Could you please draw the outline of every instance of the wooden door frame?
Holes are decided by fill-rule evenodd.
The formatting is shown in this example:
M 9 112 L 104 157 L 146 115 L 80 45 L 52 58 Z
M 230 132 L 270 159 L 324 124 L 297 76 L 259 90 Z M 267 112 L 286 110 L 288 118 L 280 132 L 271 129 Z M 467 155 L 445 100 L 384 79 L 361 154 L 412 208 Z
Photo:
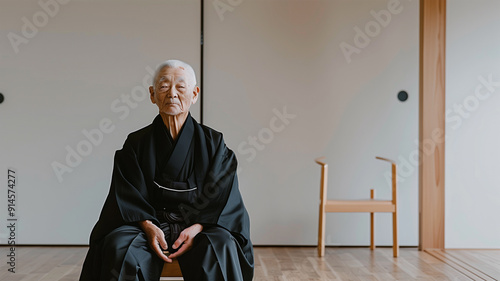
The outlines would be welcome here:
M 445 80 L 446 24 L 446 0 L 420 0 L 420 40 L 419 93 L 419 149 L 420 155 L 419 168 L 419 250 L 434 249 L 444 249 L 444 234 L 445 176 Z

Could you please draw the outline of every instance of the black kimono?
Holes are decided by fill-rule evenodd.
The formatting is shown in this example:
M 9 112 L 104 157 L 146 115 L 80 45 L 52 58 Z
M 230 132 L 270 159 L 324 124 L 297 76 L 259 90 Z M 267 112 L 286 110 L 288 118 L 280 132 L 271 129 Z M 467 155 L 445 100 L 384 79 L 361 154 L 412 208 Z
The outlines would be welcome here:
M 80 281 L 141 280 L 150 281 L 159 279 L 164 262 L 149 248 L 145 234 L 138 225 L 139 221 L 150 220 L 164 231 L 170 252 L 176 252 L 171 247 L 183 229 L 197 223 L 203 225 L 203 230 L 194 239 L 193 247 L 178 258 L 185 281 L 218 280 L 253 280 L 253 250 L 249 235 L 249 218 L 238 189 L 238 182 L 236 174 L 237 162 L 234 153 L 226 147 L 221 133 L 199 124 L 189 115 L 186 120 L 175 142 L 158 114 L 152 124 L 129 135 L 122 149 L 116 152 L 110 191 L 105 202 L 99 219 L 91 233 L 89 250 L 83 266 Z

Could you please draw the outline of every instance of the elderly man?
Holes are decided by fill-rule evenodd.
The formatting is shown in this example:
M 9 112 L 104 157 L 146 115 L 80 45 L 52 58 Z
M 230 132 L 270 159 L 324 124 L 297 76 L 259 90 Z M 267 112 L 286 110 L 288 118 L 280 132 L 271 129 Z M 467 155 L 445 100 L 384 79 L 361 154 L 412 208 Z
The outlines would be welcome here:
M 100 216 L 91 234 L 90 246 L 80 277 L 80 281 L 113 280 L 159 280 L 164 262 L 168 263 L 177 257 L 185 281 L 216 280 L 251 280 L 253 276 L 253 250 L 249 235 L 249 218 L 239 192 L 236 172 L 237 162 L 234 154 L 225 144 L 221 133 L 197 123 L 189 113 L 189 107 L 197 101 L 200 90 L 196 85 L 195 73 L 191 66 L 179 60 L 170 60 L 163 63 L 157 68 L 150 91 L 151 102 L 159 107 L 159 114 L 150 125 L 130 134 L 121 149 L 115 155 L 111 187 Z

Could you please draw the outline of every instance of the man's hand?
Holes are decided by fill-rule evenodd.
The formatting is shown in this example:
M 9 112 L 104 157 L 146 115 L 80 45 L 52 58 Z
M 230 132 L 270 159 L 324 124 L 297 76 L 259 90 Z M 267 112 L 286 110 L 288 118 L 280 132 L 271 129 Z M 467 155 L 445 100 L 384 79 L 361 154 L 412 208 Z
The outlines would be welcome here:
M 195 236 L 203 230 L 203 226 L 200 224 L 195 224 L 183 230 L 179 236 L 179 237 L 174 243 L 171 247 L 175 249 L 179 248 L 180 249 L 176 252 L 170 255 L 169 258 L 175 258 L 180 256 L 187 251 L 192 248 L 193 244 L 193 240 Z
M 145 233 L 150 247 L 157 255 L 159 257 L 166 262 L 171 263 L 173 260 L 164 254 L 162 249 L 168 249 L 167 243 L 165 239 L 163 231 L 149 220 L 145 220 L 145 221 L 138 222 L 140 226 Z

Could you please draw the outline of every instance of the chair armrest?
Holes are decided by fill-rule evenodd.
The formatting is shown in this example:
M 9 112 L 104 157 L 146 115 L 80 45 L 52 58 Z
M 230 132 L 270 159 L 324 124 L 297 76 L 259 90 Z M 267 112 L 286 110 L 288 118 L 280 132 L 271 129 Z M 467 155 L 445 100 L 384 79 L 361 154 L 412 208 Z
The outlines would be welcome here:
M 396 164 L 396 162 L 390 159 L 382 157 L 376 156 L 376 160 L 377 159 L 389 162 L 392 164 Z
M 327 163 L 324 161 L 326 161 L 326 157 L 318 157 L 320 158 L 316 158 L 315 161 L 318 164 L 322 166 L 327 166 Z

